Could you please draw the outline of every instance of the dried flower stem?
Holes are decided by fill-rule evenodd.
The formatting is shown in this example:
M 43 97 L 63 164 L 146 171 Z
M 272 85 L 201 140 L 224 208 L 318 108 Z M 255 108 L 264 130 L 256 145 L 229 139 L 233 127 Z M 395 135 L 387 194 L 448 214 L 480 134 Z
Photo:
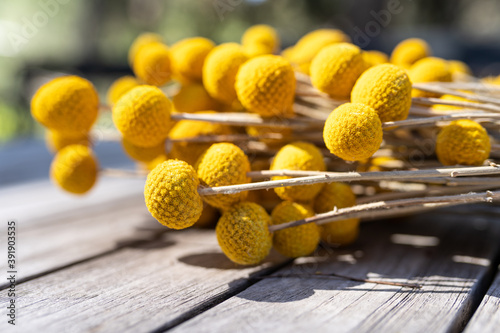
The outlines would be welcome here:
M 485 103 L 490 103 L 496 105 L 500 105 L 500 99 L 488 96 L 482 96 L 484 95 L 466 93 L 446 88 L 442 86 L 438 86 L 434 84 L 424 83 L 414 83 L 412 87 L 419 90 L 441 94 L 446 94 L 461 97 L 466 99 L 480 102 Z
M 493 112 L 500 112 L 500 107 L 496 105 L 477 103 L 473 102 L 459 101 L 446 100 L 438 98 L 433 98 L 415 97 L 411 99 L 413 103 L 425 105 L 444 105 L 455 106 L 463 108 L 482 110 Z
M 490 121 L 491 118 L 500 118 L 500 113 L 480 113 L 476 112 L 474 113 L 457 113 L 439 116 L 434 117 L 409 119 L 400 121 L 384 122 L 382 125 L 383 128 L 399 127 L 397 128 L 406 127 L 410 127 L 414 126 L 434 124 L 441 121 L 449 121 L 457 119 L 484 119 L 484 121 Z

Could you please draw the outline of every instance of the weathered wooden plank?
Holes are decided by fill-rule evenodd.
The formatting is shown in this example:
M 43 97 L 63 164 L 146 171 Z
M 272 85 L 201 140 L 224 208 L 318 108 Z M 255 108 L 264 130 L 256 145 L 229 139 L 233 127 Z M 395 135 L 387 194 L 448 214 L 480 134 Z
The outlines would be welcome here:
M 211 305 L 241 290 L 248 285 L 248 276 L 269 272 L 275 266 L 286 261 L 283 257 L 275 255 L 262 265 L 243 268 L 232 263 L 221 253 L 213 230 L 168 231 L 161 240 L 127 248 L 105 256 L 61 270 L 45 276 L 17 285 L 17 303 L 19 316 L 16 326 L 24 332 L 147 332 L 157 329 L 164 329 L 196 314 Z M 5 308 L 7 299 L 5 290 L 0 293 L 0 307 Z M 0 332 L 7 326 L 6 321 L 2 320 L 0 324 Z
M 396 282 L 418 283 L 422 285 L 422 289 L 414 289 L 336 279 L 304 277 L 286 277 L 265 279 L 200 315 L 174 328 L 173 332 L 231 332 L 235 330 L 247 332 L 332 332 L 451 332 L 460 330 L 470 317 L 475 298 L 483 294 L 490 269 L 490 261 L 498 251 L 500 230 L 497 218 L 469 217 L 462 218 L 459 214 L 434 212 L 394 223 L 374 223 L 363 226 L 361 239 L 349 249 L 323 253 L 315 257 L 297 260 L 293 266 L 283 269 L 276 273 L 282 275 L 298 274 L 331 273 Z
M 477 310 L 466 327 L 464 333 L 497 333 L 500 329 L 500 273 L 497 272 L 496 277 L 487 292 Z M 497 268 L 500 272 L 500 267 Z

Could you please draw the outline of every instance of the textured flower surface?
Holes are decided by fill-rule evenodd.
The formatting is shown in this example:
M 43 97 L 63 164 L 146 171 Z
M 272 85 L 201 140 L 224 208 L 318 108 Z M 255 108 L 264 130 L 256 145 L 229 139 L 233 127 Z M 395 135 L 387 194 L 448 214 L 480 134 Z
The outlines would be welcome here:
M 143 33 L 136 38 L 131 45 L 129 49 L 128 57 L 129 63 L 131 66 L 134 62 L 134 60 L 139 51 L 145 46 L 154 43 L 161 43 L 163 42 L 163 38 L 158 34 L 152 33 Z
M 453 165 L 457 164 L 466 165 L 481 165 L 489 156 L 491 148 L 490 140 L 487 132 L 480 124 L 474 121 L 466 119 L 454 121 L 442 128 L 437 137 L 436 144 L 436 153 L 439 160 L 443 165 Z
M 364 72 L 357 81 L 351 93 L 351 103 L 361 103 L 372 107 L 377 113 L 382 122 L 403 120 L 407 118 L 411 105 L 411 94 L 412 86 L 409 78 L 406 72 L 397 66 L 390 64 L 381 64 L 373 67 Z
M 98 116 L 99 100 L 97 92 L 91 82 L 78 76 L 64 76 L 52 80 L 39 88 L 31 101 L 31 113 L 36 120 L 49 129 L 74 135 L 89 131 Z
M 395 47 L 391 55 L 390 61 L 394 64 L 407 69 L 411 67 L 417 61 L 431 55 L 431 49 L 427 42 L 421 39 L 417 38 L 411 38 L 402 41 Z
M 310 255 L 316 249 L 320 239 L 320 234 L 318 226 L 314 223 L 311 223 L 303 225 L 276 231 L 273 234 L 273 246 L 277 251 L 286 256 L 293 258 Z M 274 208 L 271 214 L 272 225 L 276 225 L 302 219 L 313 216 L 314 212 L 310 206 L 288 201 L 284 201 Z
M 147 84 L 157 86 L 162 86 L 171 80 L 172 74 L 171 53 L 166 45 L 159 43 L 151 43 L 141 48 L 134 59 L 133 66 L 134 74 L 140 79 Z
M 326 168 L 321 151 L 314 145 L 306 142 L 299 141 L 293 142 L 282 147 L 275 156 L 270 168 L 272 170 L 300 170 L 321 171 L 325 171 Z M 290 186 L 276 188 L 274 189 L 277 195 L 284 200 L 295 201 L 311 201 L 319 192 L 325 184 L 314 184 L 310 185 Z M 291 177 L 281 176 L 277 176 L 271 179 L 275 180 L 287 179 Z
M 429 58 L 424 58 L 418 61 L 410 68 L 409 73 L 410 78 L 413 83 L 438 82 L 452 82 L 452 77 L 450 69 L 448 62 L 442 59 L 434 57 L 427 57 Z M 413 89 L 412 94 L 413 97 L 439 97 L 439 94 Z
M 172 97 L 172 101 L 174 108 L 176 112 L 182 112 L 191 113 L 200 111 L 213 110 L 218 110 L 221 106 L 219 102 L 212 98 L 202 84 L 198 83 L 190 83 L 188 84 L 183 84 L 177 93 Z
M 356 205 L 356 198 L 349 185 L 342 183 L 333 182 L 326 184 L 314 202 L 314 208 L 317 213 L 323 213 L 334 210 L 336 208 L 338 209 L 350 207 Z M 319 226 L 321 233 L 321 239 L 329 244 L 346 245 L 355 241 L 359 233 L 359 219 L 354 218 L 327 223 Z
M 342 99 L 349 99 L 352 89 L 356 81 L 359 77 L 369 66 L 365 61 L 360 48 L 352 44 L 346 43 L 337 43 L 323 48 L 314 58 L 311 63 L 310 70 L 311 81 L 313 86 L 322 92 L 326 93 L 335 98 Z
M 377 151 L 381 144 L 383 139 L 383 132 L 381 122 L 376 112 L 372 107 L 358 103 L 345 103 L 332 111 L 325 123 L 323 134 L 324 142 L 331 153 L 347 161 L 359 161 L 370 157 Z
M 145 202 L 147 207 L 152 216 L 162 224 L 173 229 L 183 229 L 191 226 L 200 218 L 203 208 L 203 203 L 201 198 L 197 191 L 199 180 L 193 167 L 182 161 L 176 160 L 169 160 L 157 165 L 148 175 L 144 190 Z
M 112 114 L 114 123 L 116 127 L 129 142 L 137 146 L 144 147 L 153 147 L 158 145 L 165 140 L 171 127 L 170 120 L 171 102 L 158 87 L 142 85 L 132 89 L 121 97 L 118 102 L 113 108 Z
M 55 157 L 51 165 L 51 177 L 55 183 L 68 192 L 76 194 L 83 194 L 90 190 L 96 182 L 98 169 L 97 161 L 91 149 L 87 146 L 75 144 L 76 145 L 70 145 L 60 150 Z
M 236 77 L 235 87 L 238 98 L 242 105 L 251 112 L 257 113 L 265 117 L 280 116 L 289 117 L 293 116 L 293 105 L 295 94 L 296 81 L 293 69 L 289 62 L 281 56 L 265 55 L 250 59 L 241 66 Z
M 178 75 L 193 81 L 200 81 L 202 78 L 202 74 L 205 58 L 214 47 L 215 45 L 211 40 L 200 37 L 193 37 L 184 39 L 172 45 L 171 49 L 173 68 L 174 72 Z
M 266 25 L 254 25 L 246 30 L 242 36 L 241 43 L 246 51 L 246 52 L 249 57 L 253 57 L 259 55 L 268 54 L 272 54 L 278 51 L 280 47 L 280 42 L 278 34 L 274 28 L 270 26 Z
M 253 265 L 262 262 L 268 255 L 272 247 L 272 235 L 268 229 L 272 219 L 260 205 L 249 202 L 241 202 L 233 206 L 224 212 L 217 224 L 216 229 L 216 234 L 219 245 L 226 256 L 232 261 L 238 264 L 245 265 Z
M 114 106 L 121 96 L 135 87 L 141 85 L 141 84 L 135 77 L 131 76 L 123 76 L 114 81 L 108 90 L 107 95 L 107 101 L 110 106 Z
M 237 146 L 231 143 L 216 143 L 211 146 L 201 155 L 196 165 L 197 174 L 202 184 L 213 187 L 248 183 L 252 180 L 246 175 L 250 170 L 250 162 L 244 152 Z M 204 201 L 214 207 L 221 209 L 226 209 L 238 202 L 245 200 L 248 194 L 248 190 L 233 194 L 226 194 L 208 195 L 203 197 Z

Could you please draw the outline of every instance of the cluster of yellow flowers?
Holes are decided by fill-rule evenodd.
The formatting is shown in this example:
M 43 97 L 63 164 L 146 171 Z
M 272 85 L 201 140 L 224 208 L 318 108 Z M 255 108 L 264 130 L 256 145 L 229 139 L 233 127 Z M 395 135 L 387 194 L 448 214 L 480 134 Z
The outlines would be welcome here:
M 255 136 L 272 133 L 282 135 L 280 140 L 262 140 L 269 158 L 259 166 L 275 170 L 326 171 L 325 154 L 350 162 L 370 159 L 383 143 L 383 123 L 404 120 L 408 117 L 413 97 L 440 97 L 411 87 L 412 83 L 451 82 L 458 75 L 470 75 L 471 71 L 464 63 L 432 57 L 430 45 L 419 39 L 408 39 L 397 45 L 390 56 L 378 51 L 365 51 L 351 43 L 347 35 L 336 29 L 320 29 L 305 35 L 294 45 L 281 51 L 279 35 L 275 29 L 265 24 L 248 28 L 239 43 L 217 44 L 203 37 L 187 38 L 167 47 L 161 36 L 149 33 L 139 36 L 130 47 L 128 57 L 134 76 L 119 77 L 107 91 L 107 103 L 112 109 L 112 119 L 122 138 L 123 149 L 132 158 L 150 169 L 144 191 L 146 205 L 152 216 L 165 226 L 175 229 L 187 228 L 199 221 L 208 204 L 222 213 L 216 228 L 217 238 L 223 252 L 234 262 L 243 265 L 256 264 L 265 259 L 273 245 L 278 252 L 290 257 L 306 256 L 314 252 L 321 240 L 329 244 L 346 245 L 355 241 L 359 232 L 359 219 L 349 219 L 323 225 L 309 224 L 270 233 L 268 227 L 355 205 L 356 198 L 350 186 L 340 183 L 289 186 L 274 189 L 277 203 L 267 210 L 262 207 L 268 200 L 245 192 L 199 196 L 199 186 L 220 186 L 250 183 L 248 172 L 257 165 L 243 148 L 228 142 L 215 143 L 193 142 L 188 139 L 209 135 L 251 134 Z M 91 150 L 90 130 L 98 115 L 99 103 L 97 92 L 89 81 L 75 76 L 66 76 L 52 80 L 41 87 L 32 99 L 32 116 L 48 129 L 47 142 L 56 155 L 51 168 L 52 177 L 59 186 L 72 193 L 85 193 L 94 185 L 98 172 L 97 160 Z M 295 138 L 291 128 L 275 127 L 239 127 L 194 120 L 172 121 L 171 116 L 178 113 L 211 114 L 225 112 L 251 112 L 265 119 L 284 121 L 295 117 L 294 106 L 298 86 L 297 75 L 307 76 L 319 95 L 342 103 L 328 115 L 322 132 L 323 142 L 310 142 Z M 488 157 L 491 149 L 488 133 L 480 124 L 471 120 L 458 120 L 444 127 L 436 138 L 436 155 L 443 165 L 481 165 Z M 272 180 L 281 180 L 289 177 L 276 175 Z M 165 84 L 174 93 L 167 97 Z

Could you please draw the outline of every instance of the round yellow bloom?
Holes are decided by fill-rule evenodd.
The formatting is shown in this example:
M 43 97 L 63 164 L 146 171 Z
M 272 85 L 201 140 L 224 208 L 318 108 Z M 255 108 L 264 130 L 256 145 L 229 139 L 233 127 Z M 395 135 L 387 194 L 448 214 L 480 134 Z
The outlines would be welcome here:
M 298 40 L 298 42 L 291 48 L 286 51 L 288 52 L 283 52 L 283 56 L 287 58 L 291 62 L 298 65 L 309 64 L 318 53 L 320 50 L 329 45 L 339 43 L 348 43 L 351 41 L 349 37 L 341 31 L 336 29 L 319 29 L 308 33 Z
M 199 158 L 196 165 L 197 174 L 202 184 L 212 187 L 249 183 L 252 180 L 246 175 L 250 170 L 250 165 L 247 155 L 238 147 L 231 143 L 217 143 L 210 146 Z M 207 195 L 203 197 L 204 201 L 214 207 L 224 210 L 236 203 L 246 199 L 248 191 L 245 191 L 233 194 L 227 194 Z
M 409 73 L 410 78 L 412 83 L 439 82 L 451 82 L 452 78 L 448 62 L 442 59 L 434 57 L 427 57 L 429 58 L 424 58 L 418 61 L 410 68 Z M 412 94 L 413 97 L 439 97 L 439 94 L 426 92 L 415 89 L 413 89 Z
M 461 61 L 457 60 L 452 60 L 448 61 L 450 71 L 453 77 L 465 74 L 466 75 L 472 75 L 472 72 L 469 66 L 465 63 Z
M 144 162 L 144 164 L 142 164 L 142 167 L 146 170 L 150 171 L 160 164 L 168 160 L 168 158 L 166 154 L 162 154 L 150 161 Z
M 182 85 L 178 92 L 172 98 L 172 102 L 174 107 L 177 112 L 193 113 L 193 112 L 209 110 L 218 110 L 221 106 L 217 101 L 213 99 L 205 89 L 203 85 L 199 83 L 191 83 L 189 84 Z
M 52 131 L 48 130 L 46 133 L 45 139 L 47 147 L 52 153 L 55 153 L 67 146 L 75 144 L 78 144 L 90 147 L 92 144 L 88 133 L 84 132 L 80 134 L 72 134 L 68 135 L 67 133 L 61 133 L 56 131 Z
M 133 76 L 123 76 L 114 81 L 108 90 L 107 95 L 107 100 L 109 105 L 112 106 L 117 103 L 117 102 L 121 96 L 133 88 L 142 84 Z
M 280 47 L 280 42 L 278 34 L 274 28 L 270 26 L 266 25 L 254 25 L 246 30 L 242 36 L 241 43 L 245 49 L 249 50 L 249 49 L 260 49 L 260 54 L 252 54 L 246 53 L 251 57 L 258 55 L 267 54 L 272 54 L 278 51 Z M 260 46 L 257 48 L 255 46 Z
M 293 116 L 293 105 L 295 94 L 296 81 L 293 69 L 289 62 L 282 57 L 273 55 L 265 55 L 250 59 L 241 66 L 237 74 L 235 85 L 237 95 L 239 100 L 244 107 L 250 111 L 257 113 L 265 117 L 280 116 L 289 117 Z
M 271 219 L 264 209 L 257 204 L 248 202 L 243 202 L 234 205 L 223 213 L 216 226 L 216 234 L 219 245 L 226 256 L 232 261 L 238 264 L 245 265 L 253 265 L 258 264 L 266 258 L 272 247 L 272 235 L 268 229 Z
M 97 118 L 99 106 L 99 100 L 97 92 L 91 82 L 78 76 L 64 76 L 52 80 L 40 87 L 32 99 L 31 104 L 31 113 L 36 120 L 49 129 L 70 135 L 80 134 L 84 132 L 88 132 Z
M 182 161 L 174 160 L 167 160 L 154 168 L 148 175 L 145 186 L 144 192 L 146 205 L 152 216 L 162 224 L 173 229 L 183 229 L 191 226 L 198 220 L 201 215 L 203 207 L 203 203 L 201 198 L 197 191 L 199 180 L 193 167 Z
M 235 87 L 236 76 L 240 67 L 248 58 L 239 44 L 233 43 L 226 43 L 215 47 L 207 56 L 203 68 L 203 84 L 210 95 L 214 98 L 226 104 L 231 105 L 237 98 Z
M 361 49 L 353 44 L 345 43 L 338 43 L 323 48 L 312 61 L 310 68 L 311 81 L 314 87 L 321 91 L 326 93 L 335 98 L 342 99 L 349 99 L 352 89 L 356 81 L 363 72 L 368 68 L 368 64 L 364 60 Z
M 129 49 L 128 58 L 129 64 L 132 65 L 136 56 L 140 50 L 141 49 L 146 45 L 153 43 L 162 43 L 163 41 L 162 37 L 160 35 L 153 33 L 143 33 L 136 38 L 131 45 Z
M 209 52 L 213 49 L 215 45 L 211 40 L 200 37 L 190 38 L 184 39 L 172 45 L 171 50 L 174 72 L 183 77 L 196 81 L 200 81 L 202 78 L 202 71 L 205 59 Z
M 173 140 L 187 139 L 198 136 L 207 135 L 217 135 L 234 134 L 234 130 L 229 126 L 226 125 L 200 121 L 182 120 L 175 124 L 169 133 L 169 138 Z M 170 151 L 170 157 L 182 160 L 192 165 L 194 165 L 203 152 L 210 147 L 210 143 L 196 142 L 188 142 L 176 141 L 178 142 L 173 142 Z M 206 111 L 204 112 L 199 112 L 200 114 L 215 113 L 215 111 Z
M 382 64 L 388 63 L 389 61 L 389 57 L 384 53 L 380 51 L 372 50 L 368 51 L 363 51 L 363 56 L 365 61 L 370 67 Z
M 137 161 L 144 162 L 149 162 L 161 155 L 165 155 L 165 142 L 161 142 L 161 143 L 155 146 L 151 147 L 143 147 L 137 146 L 131 143 L 127 140 L 123 138 L 122 143 L 124 150 L 129 157 Z
M 134 59 L 133 66 L 133 71 L 136 76 L 147 84 L 157 86 L 162 86 L 171 80 L 172 73 L 171 56 L 169 49 L 166 45 L 159 43 L 152 43 L 142 47 L 139 51 Z
M 92 188 L 96 181 L 98 169 L 97 161 L 91 149 L 87 146 L 75 144 L 67 146 L 59 151 L 56 155 L 51 165 L 51 178 L 63 189 L 71 193 L 78 194 L 82 194 L 88 191 Z
M 345 103 L 332 111 L 325 123 L 323 134 L 324 141 L 331 153 L 347 161 L 359 161 L 370 157 L 377 151 L 381 144 L 383 139 L 383 132 L 381 122 L 375 110 L 371 107 L 363 104 L 355 103 Z
M 478 123 L 474 121 L 466 119 L 454 121 L 442 128 L 437 138 L 436 145 L 436 153 L 439 160 L 442 164 L 448 166 L 457 164 L 466 165 L 482 165 L 485 160 L 489 157 L 491 146 L 489 137 L 487 131 Z
M 116 127 L 129 142 L 137 146 L 144 147 L 153 147 L 158 145 L 166 139 L 170 125 L 170 119 L 171 103 L 161 90 L 156 87 L 143 85 L 132 89 L 121 97 L 117 104 L 113 108 L 112 114 L 114 123 Z
M 281 169 L 294 170 L 325 171 L 326 168 L 321 151 L 315 145 L 305 142 L 297 141 L 286 145 L 281 148 L 275 156 L 271 165 L 270 170 L 283 170 Z M 311 185 L 289 186 L 274 189 L 277 195 L 284 200 L 295 201 L 311 201 L 319 192 L 324 184 L 313 184 Z M 284 176 L 272 177 L 273 180 L 278 180 L 291 178 Z
M 320 239 L 320 232 L 318 226 L 314 223 L 311 223 L 303 225 L 276 231 L 273 234 L 273 246 L 278 252 L 288 257 L 293 258 L 310 255 L 316 249 Z M 284 201 L 274 208 L 271 214 L 271 221 L 273 225 L 277 225 L 313 216 L 314 212 L 311 207 L 288 201 Z
M 323 213 L 334 210 L 335 208 L 339 209 L 354 206 L 356 203 L 356 198 L 349 185 L 342 183 L 335 183 L 327 183 L 315 201 L 314 208 L 317 213 Z M 345 245 L 349 244 L 356 240 L 359 233 L 359 219 L 355 218 L 331 222 L 326 224 L 320 225 L 321 237 L 322 240 L 330 244 Z
M 351 103 L 361 103 L 372 107 L 377 113 L 382 122 L 391 121 L 403 120 L 407 118 L 412 101 L 411 96 L 412 85 L 406 71 L 395 65 L 389 64 L 383 64 L 372 67 L 363 73 L 357 81 L 351 93 Z
M 462 109 L 462 107 L 449 105 L 441 105 L 437 104 L 432 106 L 432 109 L 438 111 L 447 111 L 458 110 Z M 447 95 L 443 95 L 439 98 L 445 101 L 449 101 L 468 102 L 473 102 L 463 97 L 462 97 L 451 95 L 449 95 L 445 94 Z
M 415 38 L 411 38 L 402 41 L 395 47 L 391 55 L 390 61 L 394 64 L 407 69 L 411 67 L 415 63 L 419 60 L 431 55 L 431 49 L 427 42 L 421 39 Z

